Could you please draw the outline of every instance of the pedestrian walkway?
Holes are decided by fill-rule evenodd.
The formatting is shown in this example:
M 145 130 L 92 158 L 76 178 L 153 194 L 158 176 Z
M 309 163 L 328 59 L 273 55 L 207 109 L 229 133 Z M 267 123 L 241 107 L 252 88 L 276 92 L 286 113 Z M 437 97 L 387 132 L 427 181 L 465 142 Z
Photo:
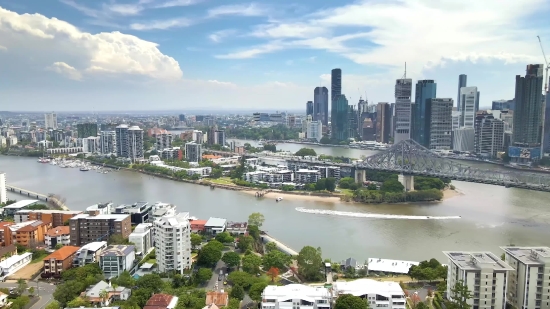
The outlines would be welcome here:
M 288 246 L 279 241 L 266 233 L 261 235 L 263 238 L 265 243 L 273 242 L 274 243 L 277 245 L 278 249 L 285 253 L 293 256 L 297 256 L 299 253 Z

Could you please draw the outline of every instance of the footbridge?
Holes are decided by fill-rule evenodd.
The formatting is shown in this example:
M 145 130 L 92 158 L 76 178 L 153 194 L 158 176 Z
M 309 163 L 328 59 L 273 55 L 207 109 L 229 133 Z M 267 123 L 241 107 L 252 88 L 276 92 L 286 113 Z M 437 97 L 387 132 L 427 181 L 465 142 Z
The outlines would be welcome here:
M 48 202 L 49 205 L 54 208 L 64 210 L 70 210 L 65 204 L 65 200 L 59 196 L 52 194 L 47 195 L 35 192 L 25 189 L 10 185 L 6 184 L 6 190 L 14 193 L 44 201 Z
M 409 190 L 414 188 L 414 176 L 425 176 L 443 178 L 460 181 L 480 183 L 550 192 L 550 174 L 536 173 L 532 173 L 520 171 L 510 171 L 479 169 L 459 163 L 453 160 L 441 157 L 413 140 L 405 140 L 394 145 L 385 151 L 369 157 L 356 165 L 355 177 L 359 181 L 364 181 L 367 170 L 374 170 L 398 173 L 400 182 Z

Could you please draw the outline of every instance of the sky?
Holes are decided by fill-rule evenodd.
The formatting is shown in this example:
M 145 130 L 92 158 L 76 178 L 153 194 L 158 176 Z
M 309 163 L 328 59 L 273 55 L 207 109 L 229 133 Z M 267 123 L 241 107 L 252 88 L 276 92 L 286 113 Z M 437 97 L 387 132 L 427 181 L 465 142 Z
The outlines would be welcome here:
M 405 74 L 415 82 L 420 79 L 436 79 L 438 98 L 457 98 L 458 74 L 468 74 L 468 86 L 477 86 L 481 94 L 480 106 L 490 106 L 492 100 L 514 98 L 515 75 L 524 74 L 527 63 L 544 63 L 537 34 L 550 54 L 550 0 L 361 0 L 308 0 L 296 1 L 286 0 L 249 2 L 234 0 L 0 0 L 0 111 L 34 111 L 187 110 L 191 109 L 222 110 L 250 109 L 283 111 L 305 109 L 306 102 L 313 99 L 313 89 L 318 86 L 330 87 L 330 72 L 334 67 L 343 69 L 342 90 L 353 105 L 362 97 L 371 103 L 393 102 L 394 81 Z

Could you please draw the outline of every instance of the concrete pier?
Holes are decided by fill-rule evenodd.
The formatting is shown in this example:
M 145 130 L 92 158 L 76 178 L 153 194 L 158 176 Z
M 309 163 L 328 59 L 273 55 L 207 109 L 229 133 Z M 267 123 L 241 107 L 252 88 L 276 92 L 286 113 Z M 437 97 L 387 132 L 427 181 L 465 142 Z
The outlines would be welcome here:
M 11 192 L 22 195 L 23 196 L 34 198 L 42 201 L 49 202 L 53 207 L 58 208 L 62 210 L 70 210 L 59 198 L 52 194 L 53 195 L 46 195 L 38 193 L 28 190 L 6 184 L 6 189 Z
M 299 253 L 288 246 L 279 241 L 266 233 L 262 233 L 261 236 L 264 243 L 267 243 L 272 242 L 276 244 L 278 249 L 283 252 L 289 255 L 293 256 L 297 256 Z

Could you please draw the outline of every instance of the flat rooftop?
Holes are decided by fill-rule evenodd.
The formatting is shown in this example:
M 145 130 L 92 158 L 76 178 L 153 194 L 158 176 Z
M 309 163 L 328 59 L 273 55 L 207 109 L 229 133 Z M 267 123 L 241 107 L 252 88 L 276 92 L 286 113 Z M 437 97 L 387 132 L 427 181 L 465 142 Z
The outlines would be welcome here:
M 546 262 L 540 259 L 550 259 L 550 247 L 501 247 L 501 249 L 522 263 L 529 265 L 530 264 L 545 264 Z
M 16 202 L 7 206 L 3 207 L 3 209 L 17 209 L 26 207 L 37 203 L 38 202 L 40 201 L 36 200 L 22 200 L 17 202 Z
M 102 214 L 93 216 L 88 214 L 79 214 L 70 219 L 73 220 L 83 219 L 92 220 L 109 220 L 122 221 L 131 215 L 127 214 Z
M 24 209 L 16 212 L 16 214 L 34 213 L 53 214 L 61 213 L 64 214 L 79 214 L 83 212 L 84 211 L 80 211 L 54 210 L 36 210 L 28 209 Z
M 453 251 L 444 251 L 443 254 L 445 254 L 453 264 L 464 270 L 479 270 L 489 268 L 493 269 L 495 271 L 502 271 L 513 270 L 513 268 L 503 261 L 497 256 L 490 252 L 475 252 Z

